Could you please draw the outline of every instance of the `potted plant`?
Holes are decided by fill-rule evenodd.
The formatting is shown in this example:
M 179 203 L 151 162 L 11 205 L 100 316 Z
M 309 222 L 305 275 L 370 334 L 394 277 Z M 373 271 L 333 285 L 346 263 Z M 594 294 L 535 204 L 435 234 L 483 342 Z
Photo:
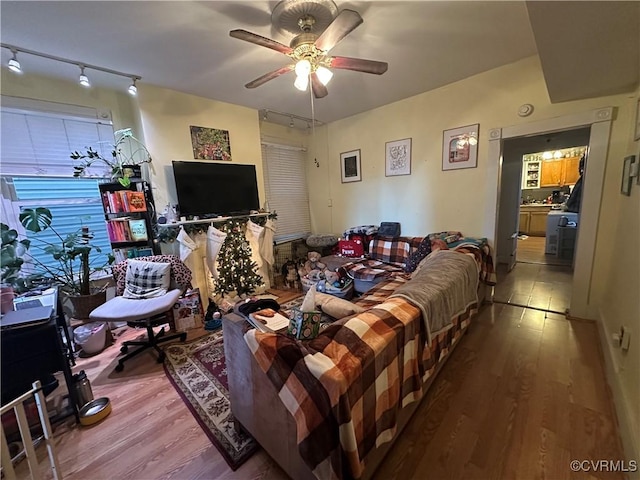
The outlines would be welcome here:
M 20 276 L 21 269 L 24 262 L 23 258 L 27 251 L 30 245 L 30 241 L 26 239 L 19 240 L 17 231 L 4 223 L 0 223 L 1 246 L 0 263 L 0 310 L 3 314 L 13 309 L 13 302 L 14 294 L 24 288 L 24 278 Z
M 36 276 L 53 284 L 57 284 L 62 292 L 69 298 L 74 308 L 73 317 L 79 319 L 87 319 L 92 310 L 106 301 L 106 293 L 105 288 L 94 288 L 91 281 L 94 274 L 103 270 L 114 262 L 114 256 L 110 253 L 103 257 L 90 258 L 93 251 L 101 255 L 102 251 L 98 246 L 91 244 L 92 235 L 88 227 L 83 226 L 74 232 L 63 236 L 52 226 L 52 215 L 49 209 L 41 207 L 24 209 L 19 217 L 21 224 L 28 230 L 37 234 L 45 230 L 49 230 L 54 234 L 55 240 L 51 241 L 43 238 L 34 238 L 30 245 L 32 249 L 39 249 L 51 255 L 54 263 L 45 263 L 32 256 L 33 263 L 37 272 Z
M 74 177 L 83 177 L 86 173 L 86 169 L 96 162 L 102 162 L 110 168 L 111 178 L 126 187 L 130 185 L 132 177 L 140 176 L 140 166 L 145 163 L 150 163 L 152 160 L 151 156 L 146 147 L 136 138 L 133 135 L 130 128 L 115 131 L 116 142 L 111 153 L 113 158 L 109 159 L 103 157 L 96 151 L 89 147 L 82 153 L 75 151 L 71 153 L 70 158 L 74 160 L 80 161 L 80 165 L 74 166 Z

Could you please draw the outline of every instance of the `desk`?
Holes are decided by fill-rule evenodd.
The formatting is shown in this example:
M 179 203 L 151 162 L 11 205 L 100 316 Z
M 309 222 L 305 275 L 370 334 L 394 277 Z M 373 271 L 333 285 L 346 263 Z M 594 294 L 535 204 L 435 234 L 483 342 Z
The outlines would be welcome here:
M 71 369 L 73 363 L 73 355 L 70 350 L 63 342 L 61 336 L 61 329 L 63 330 L 67 341 L 67 345 L 71 346 L 69 335 L 58 298 L 51 318 L 47 323 L 3 330 L 1 336 L 0 368 L 1 372 L 1 402 L 5 404 L 31 389 L 31 384 L 36 380 L 40 380 L 44 386 L 49 375 L 62 370 L 64 376 L 73 413 L 78 421 L 77 397 L 73 384 Z

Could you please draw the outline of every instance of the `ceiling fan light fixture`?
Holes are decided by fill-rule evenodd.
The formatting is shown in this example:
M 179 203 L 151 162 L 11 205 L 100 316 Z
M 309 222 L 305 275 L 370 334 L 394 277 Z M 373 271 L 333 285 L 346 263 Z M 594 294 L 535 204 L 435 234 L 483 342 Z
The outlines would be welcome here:
M 311 72 L 311 63 L 306 59 L 302 59 L 296 63 L 295 70 L 295 72 L 298 77 L 303 76 L 308 76 Z
M 322 66 L 319 66 L 316 70 L 316 74 L 321 83 L 326 86 L 329 83 L 333 76 L 333 72 L 327 68 Z
M 303 76 L 299 75 L 296 79 L 294 83 L 295 88 L 296 88 L 301 91 L 306 91 L 309 83 L 309 79 L 308 75 Z

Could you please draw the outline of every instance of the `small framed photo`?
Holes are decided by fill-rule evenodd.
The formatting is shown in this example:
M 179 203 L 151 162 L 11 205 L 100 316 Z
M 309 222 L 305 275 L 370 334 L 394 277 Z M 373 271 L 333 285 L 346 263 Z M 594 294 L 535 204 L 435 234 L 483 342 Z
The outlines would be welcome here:
M 442 171 L 468 168 L 473 168 L 477 167 L 477 147 L 479 135 L 479 124 L 476 124 L 443 131 L 443 146 Z
M 622 177 L 621 188 L 621 192 L 623 195 L 630 196 L 633 178 L 632 171 L 632 166 L 635 159 L 635 155 L 631 155 L 624 158 L 623 170 Z
M 411 175 L 411 138 L 389 142 L 386 142 L 385 147 L 385 176 Z
M 341 176 L 342 183 L 356 182 L 361 181 L 361 169 L 360 150 L 358 149 L 340 154 Z

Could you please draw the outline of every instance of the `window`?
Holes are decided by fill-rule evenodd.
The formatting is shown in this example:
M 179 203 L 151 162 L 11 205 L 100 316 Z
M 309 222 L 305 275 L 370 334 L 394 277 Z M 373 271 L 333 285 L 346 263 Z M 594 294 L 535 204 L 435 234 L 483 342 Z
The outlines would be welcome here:
M 301 148 L 288 146 L 263 143 L 262 148 L 263 168 L 265 180 L 266 198 L 269 205 L 269 210 L 277 213 L 277 229 L 274 242 L 279 243 L 307 236 L 311 232 L 309 205 L 305 167 L 306 154 Z
M 95 109 L 13 98 L 3 96 L 1 116 L 1 161 L 2 221 L 33 241 L 29 253 L 45 264 L 50 264 L 54 262 L 50 255 L 35 247 L 45 241 L 58 240 L 50 230 L 36 234 L 23 230 L 17 216 L 24 207 L 45 207 L 50 209 L 53 215 L 53 226 L 62 236 L 77 231 L 82 225 L 89 226 L 94 236 L 93 244 L 101 248 L 104 254 L 110 253 L 111 249 L 106 230 L 98 184 L 109 173 L 101 164 L 87 172 L 92 178 L 73 178 L 73 162 L 69 155 L 74 150 L 82 150 L 90 146 L 102 154 L 110 156 L 110 151 L 114 141 L 113 128 L 110 121 L 98 121 L 98 115 Z M 92 263 L 103 260 L 92 254 Z

